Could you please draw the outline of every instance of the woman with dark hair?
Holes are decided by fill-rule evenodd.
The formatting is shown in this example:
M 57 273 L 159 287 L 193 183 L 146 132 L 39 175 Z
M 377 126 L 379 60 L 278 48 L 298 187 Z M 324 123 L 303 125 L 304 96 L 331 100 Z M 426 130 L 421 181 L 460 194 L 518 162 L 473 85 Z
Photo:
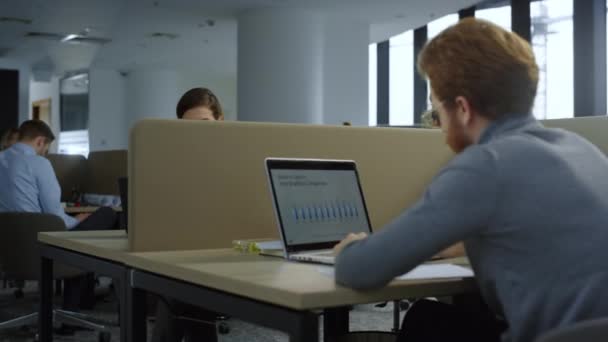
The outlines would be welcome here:
M 213 342 L 217 341 L 215 322 L 217 314 L 191 305 L 167 298 L 160 297 L 157 305 L 156 322 L 153 332 L 153 342 L 180 342 L 183 338 L 186 342 L 195 341 Z M 223 121 L 224 115 L 219 101 L 212 91 L 206 88 L 192 88 L 182 95 L 176 107 L 176 114 L 178 119 L 191 120 Z
M 195 120 L 199 120 L 224 121 L 224 115 L 218 98 L 208 88 L 193 88 L 183 94 L 178 103 L 176 109 L 176 114 L 178 119 Z

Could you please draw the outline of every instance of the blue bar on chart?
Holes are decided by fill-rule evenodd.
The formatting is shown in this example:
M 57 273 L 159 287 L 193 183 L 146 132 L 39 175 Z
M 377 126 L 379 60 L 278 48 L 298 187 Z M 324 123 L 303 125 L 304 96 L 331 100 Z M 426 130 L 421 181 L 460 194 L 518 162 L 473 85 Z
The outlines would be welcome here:
M 292 207 L 291 212 L 293 219 L 296 223 L 305 222 L 319 222 L 342 221 L 359 217 L 359 212 L 355 204 L 346 201 L 331 201 L 320 205 L 314 204 Z

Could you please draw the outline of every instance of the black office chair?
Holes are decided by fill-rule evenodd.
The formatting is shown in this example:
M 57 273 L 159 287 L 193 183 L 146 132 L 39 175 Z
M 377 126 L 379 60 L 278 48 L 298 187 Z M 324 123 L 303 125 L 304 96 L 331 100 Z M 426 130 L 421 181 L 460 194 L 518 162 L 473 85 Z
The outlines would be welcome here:
M 29 280 L 38 280 L 40 272 L 40 257 L 38 251 L 38 243 L 37 236 L 39 232 L 66 231 L 65 225 L 62 219 L 54 215 L 35 213 L 0 213 L 0 233 L 2 237 L 0 241 L 0 261 L 7 278 L 24 281 Z M 99 322 L 91 317 L 80 313 L 57 309 L 53 309 L 53 321 L 78 326 L 98 331 L 98 340 L 103 342 L 111 340 L 110 326 Z M 0 330 L 38 324 L 38 311 L 0 323 Z M 82 275 L 84 272 L 74 268 L 56 265 L 53 274 L 55 279 L 63 279 Z

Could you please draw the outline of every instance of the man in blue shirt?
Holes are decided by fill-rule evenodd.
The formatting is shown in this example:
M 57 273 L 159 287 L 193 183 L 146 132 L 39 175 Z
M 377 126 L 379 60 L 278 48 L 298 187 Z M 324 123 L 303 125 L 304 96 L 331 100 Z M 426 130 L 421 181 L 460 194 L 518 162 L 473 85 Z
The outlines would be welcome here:
M 61 190 L 51 164 L 45 157 L 51 144 L 55 137 L 50 128 L 41 120 L 30 120 L 23 123 L 19 128 L 19 135 L 18 142 L 0 153 L 0 212 L 25 212 L 53 214 L 63 219 L 67 228 L 71 230 L 95 230 L 114 229 L 117 221 L 116 213 L 110 208 L 101 208 L 91 214 L 81 214 L 73 217 L 66 214 L 60 202 Z M 68 310 L 91 309 L 94 303 L 94 278 L 92 274 L 88 274 L 64 280 L 64 289 L 63 308 Z
M 41 120 L 30 120 L 23 123 L 19 129 L 19 138 L 18 142 L 6 150 L 0 152 L 0 200 L 0 212 L 22 212 L 45 213 L 56 215 L 63 219 L 67 228 L 79 230 L 108 229 L 114 229 L 116 222 L 116 214 L 109 208 L 101 208 L 93 214 L 81 214 L 73 217 L 66 214 L 60 202 L 61 190 L 50 161 L 43 156 L 47 154 L 50 145 L 55 138 L 50 128 Z

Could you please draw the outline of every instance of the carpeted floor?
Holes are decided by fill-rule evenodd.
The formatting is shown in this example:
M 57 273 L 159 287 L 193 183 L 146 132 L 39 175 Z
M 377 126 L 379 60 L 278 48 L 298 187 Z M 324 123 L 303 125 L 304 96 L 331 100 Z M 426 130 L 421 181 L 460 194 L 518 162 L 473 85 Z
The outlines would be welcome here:
M 366 305 L 356 306 L 350 315 L 350 331 L 364 331 L 371 330 L 390 331 L 393 326 L 393 308 L 390 303 L 383 308 L 372 305 Z M 0 289 L 0 322 L 33 312 L 37 309 L 37 303 L 38 299 L 36 283 L 28 281 L 24 290 L 25 297 L 20 299 L 15 298 L 13 294 L 14 289 Z M 283 342 L 288 340 L 287 336 L 281 332 L 268 329 L 232 318 L 227 321 L 230 331 L 227 335 L 220 335 L 220 342 L 244 341 L 251 342 Z M 115 296 L 109 287 L 109 279 L 101 278 L 100 285 L 97 289 L 98 301 L 94 311 L 86 312 L 96 319 L 117 323 L 117 304 Z M 0 342 L 8 341 L 15 342 L 33 341 L 36 330 L 35 327 L 23 329 L 11 329 L 0 332 Z M 71 335 L 55 335 L 54 340 L 63 342 L 74 341 L 92 342 L 97 341 L 97 335 L 94 331 L 80 330 Z M 119 328 L 112 328 L 112 341 L 119 341 Z M 148 323 L 148 330 L 150 333 L 153 326 L 153 318 Z M 60 303 L 60 297 L 57 297 L 57 302 Z

